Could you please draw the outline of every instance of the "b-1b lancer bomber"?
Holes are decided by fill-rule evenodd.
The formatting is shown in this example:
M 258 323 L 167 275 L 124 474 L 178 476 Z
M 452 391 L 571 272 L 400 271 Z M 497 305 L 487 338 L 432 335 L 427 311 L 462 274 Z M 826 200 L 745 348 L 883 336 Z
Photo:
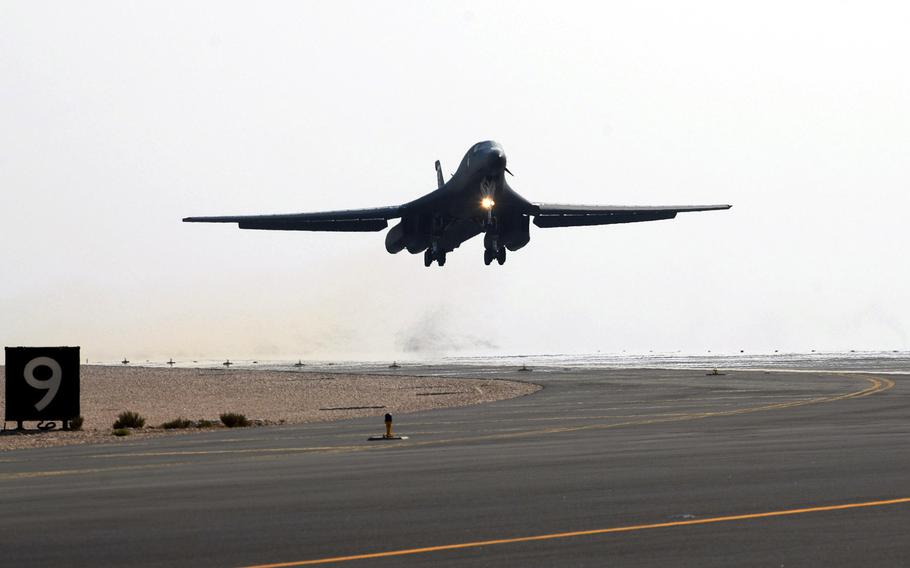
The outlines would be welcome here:
M 505 263 L 507 250 L 516 251 L 530 242 L 529 220 L 533 216 L 535 225 L 542 228 L 600 225 L 672 219 L 677 213 L 729 209 L 729 205 L 662 206 L 597 206 L 532 203 L 515 192 L 506 181 L 505 174 L 509 172 L 505 154 L 499 143 L 485 140 L 472 146 L 448 181 L 444 181 L 440 161 L 435 161 L 438 189 L 403 205 L 375 208 L 309 213 L 244 216 L 187 217 L 184 222 L 237 223 L 240 229 L 359 232 L 384 230 L 391 219 L 401 219 L 386 235 L 385 244 L 387 251 L 394 254 L 406 249 L 412 254 L 424 252 L 424 263 L 428 268 L 434 260 L 442 267 L 445 263 L 447 254 L 478 234 L 484 233 L 484 263 L 489 266 L 494 259 L 501 265 Z

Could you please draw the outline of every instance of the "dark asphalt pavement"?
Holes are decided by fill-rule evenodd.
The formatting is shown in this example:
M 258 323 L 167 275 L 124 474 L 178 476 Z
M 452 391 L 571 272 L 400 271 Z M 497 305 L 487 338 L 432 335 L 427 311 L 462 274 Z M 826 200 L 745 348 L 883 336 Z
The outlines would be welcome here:
M 375 419 L 297 426 L 251 428 L 101 445 L 0 453 L 0 566 L 247 566 L 439 547 L 445 548 L 411 554 L 339 561 L 349 566 L 910 566 L 910 500 L 881 505 L 880 501 L 910 499 L 910 376 L 739 371 L 711 378 L 703 371 L 579 370 L 520 373 L 469 368 L 457 372 L 535 381 L 546 388 L 531 396 L 479 406 L 396 416 L 395 431 L 411 438 L 400 442 L 366 442 L 367 436 L 382 433 L 383 423 Z M 444 546 L 538 536 L 553 538 L 450 548 Z M 623 527 L 633 529 L 582 535 L 561 534 Z M 794 514 L 755 517 L 749 515 L 802 509 Z M 845 503 L 861 507 L 825 510 Z

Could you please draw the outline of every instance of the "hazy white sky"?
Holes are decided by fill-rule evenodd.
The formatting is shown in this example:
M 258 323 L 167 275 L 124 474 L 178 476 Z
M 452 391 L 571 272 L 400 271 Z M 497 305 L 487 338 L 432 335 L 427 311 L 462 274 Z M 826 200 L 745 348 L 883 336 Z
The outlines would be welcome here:
M 910 265 L 906 254 L 910 205 L 910 10 L 904 2 L 632 2 L 600 3 L 415 2 L 411 3 L 6 2 L 0 12 L 0 344 L 77 344 L 90 359 L 193 357 L 375 358 L 449 354 L 680 350 L 910 349 Z M 483 266 L 481 238 L 471 240 L 450 255 L 445 268 L 423 268 L 422 257 L 384 252 L 384 233 L 341 234 L 241 231 L 234 226 L 181 224 L 186 215 L 299 212 L 400 204 L 435 188 L 434 159 L 451 172 L 471 143 L 498 139 L 508 154 L 512 186 L 531 201 L 595 204 L 733 203 L 731 211 L 682 215 L 671 221 L 590 228 L 532 229 L 531 243 L 502 266 Z

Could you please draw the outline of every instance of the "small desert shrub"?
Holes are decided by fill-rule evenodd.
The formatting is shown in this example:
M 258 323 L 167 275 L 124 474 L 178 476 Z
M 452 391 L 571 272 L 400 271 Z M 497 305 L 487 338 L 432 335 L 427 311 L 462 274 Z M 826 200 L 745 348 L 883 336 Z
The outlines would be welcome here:
M 215 426 L 215 423 L 213 421 L 205 419 L 201 419 L 197 421 L 196 422 L 196 426 L 199 428 L 210 428 Z
M 134 428 L 142 428 L 145 424 L 145 419 L 136 412 L 130 411 L 125 411 L 120 414 L 113 425 L 113 429 Z
M 83 424 L 84 420 L 83 416 L 79 415 L 69 421 L 69 426 L 71 430 L 78 431 L 82 429 Z
M 250 421 L 243 414 L 235 413 L 224 413 L 219 416 L 221 421 L 227 428 L 240 427 L 245 427 L 250 425 Z
M 160 426 L 164 429 L 182 429 L 189 428 L 193 426 L 193 422 L 192 421 L 182 417 L 180 417 L 173 420 L 164 423 Z
M 112 431 L 113 436 L 119 436 L 117 437 L 127 436 L 131 434 L 130 430 L 126 428 L 117 428 Z

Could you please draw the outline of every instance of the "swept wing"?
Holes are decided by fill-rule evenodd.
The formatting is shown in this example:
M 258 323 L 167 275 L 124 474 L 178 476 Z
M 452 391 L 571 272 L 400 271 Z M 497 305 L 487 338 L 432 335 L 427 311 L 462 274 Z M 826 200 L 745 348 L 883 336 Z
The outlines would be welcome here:
M 729 209 L 731 205 L 649 206 L 596 206 L 536 203 L 532 205 L 531 215 L 534 215 L 534 224 L 542 228 L 580 226 L 598 225 L 650 221 L 674 218 L 679 212 L 691 212 Z
M 380 231 L 388 227 L 388 220 L 401 217 L 401 206 L 386 207 L 321 212 L 268 215 L 188 217 L 183 219 L 184 222 L 237 223 L 240 229 L 277 230 L 321 231 L 357 232 Z

